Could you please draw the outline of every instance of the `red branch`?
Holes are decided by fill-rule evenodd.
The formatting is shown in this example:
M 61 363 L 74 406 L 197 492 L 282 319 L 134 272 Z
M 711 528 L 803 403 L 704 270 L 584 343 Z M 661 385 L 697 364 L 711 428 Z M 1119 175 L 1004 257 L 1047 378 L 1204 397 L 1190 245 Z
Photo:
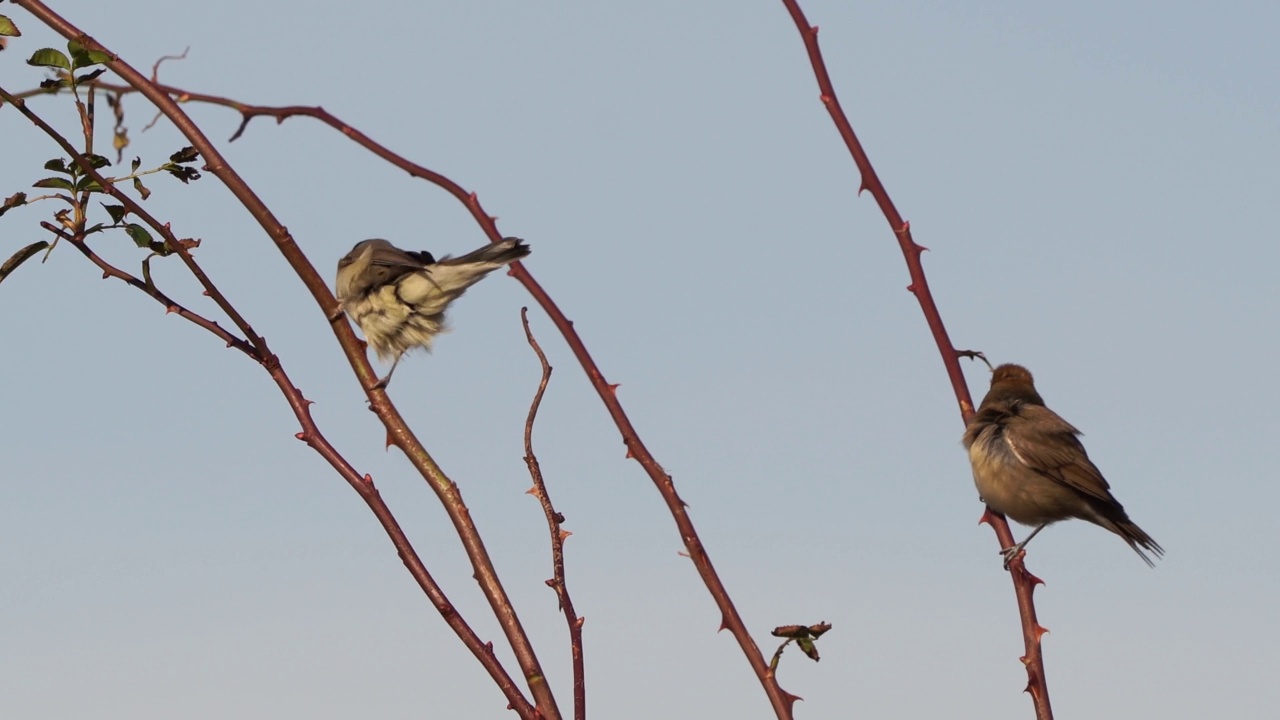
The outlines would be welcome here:
M 818 27 L 810 25 L 796 0 L 782 0 L 801 35 L 820 89 L 820 98 L 836 126 L 861 175 L 859 194 L 864 190 L 872 194 L 895 235 L 905 258 L 911 280 L 908 290 L 916 296 L 942 358 L 958 402 L 963 421 L 967 423 L 973 415 L 974 407 L 959 364 L 960 354 L 951 342 L 929 288 L 919 256 L 927 249 L 913 241 L 909 223 L 903 220 L 886 191 L 855 134 L 840 104 L 826 68 L 817 40 Z M 1037 621 L 1032 595 L 1039 580 L 1026 571 L 1019 557 L 1010 566 L 1024 637 L 1025 655 L 1022 659 L 1028 674 L 1028 686 L 1039 720 L 1051 720 L 1052 716 L 1044 670 L 1040 639 L 1044 631 Z M 981 520 L 992 525 L 1002 548 L 1013 546 L 1014 541 L 1004 516 L 987 508 Z

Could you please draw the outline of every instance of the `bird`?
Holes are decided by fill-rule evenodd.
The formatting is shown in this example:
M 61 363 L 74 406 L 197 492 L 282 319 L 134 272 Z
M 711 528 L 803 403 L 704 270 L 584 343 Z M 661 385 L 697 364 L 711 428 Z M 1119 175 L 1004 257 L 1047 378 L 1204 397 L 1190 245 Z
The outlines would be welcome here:
M 990 389 L 964 432 L 963 443 L 969 453 L 975 484 L 981 498 L 989 507 L 1022 524 L 1035 527 L 1025 540 L 1003 551 L 1005 569 L 1033 537 L 1051 523 L 1072 518 L 1086 520 L 1119 536 L 1151 567 L 1155 566 L 1150 554 L 1161 558 L 1165 550 L 1130 518 L 1121 504 L 1112 494 L 1108 482 L 1089 457 L 1078 436 L 1082 433 L 1047 407 L 1035 388 L 1031 371 L 1017 364 L 1004 364 L 994 368 Z
M 430 252 L 402 250 L 383 238 L 360 241 L 338 262 L 335 286 L 337 298 L 343 309 L 362 330 L 367 344 L 375 350 L 381 361 L 393 360 L 391 370 L 377 384 L 384 389 L 406 351 L 420 347 L 430 352 L 435 336 L 446 331 L 445 309 L 470 287 L 493 271 L 528 256 L 531 251 L 521 238 L 508 237 L 456 258 L 445 256 L 437 261 Z

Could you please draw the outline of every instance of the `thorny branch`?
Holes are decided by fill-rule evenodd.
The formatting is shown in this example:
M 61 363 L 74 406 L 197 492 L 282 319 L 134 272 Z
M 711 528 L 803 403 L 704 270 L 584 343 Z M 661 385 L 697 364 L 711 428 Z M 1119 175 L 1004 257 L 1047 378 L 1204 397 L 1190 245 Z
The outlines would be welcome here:
M 262 364 L 285 396 L 303 429 L 295 436 L 312 446 L 358 492 L 383 527 L 412 576 L 449 625 L 488 671 L 508 700 L 509 706 L 524 718 L 534 718 L 538 715 L 493 654 L 492 646 L 479 638 L 453 606 L 429 572 L 378 492 L 371 477 L 360 475 L 329 443 L 314 422 L 310 412 L 311 403 L 290 380 L 278 360 L 216 288 L 169 230 L 98 172 L 86 158 L 41 118 L 26 108 L 24 101 L 0 87 L 0 95 L 55 141 L 87 175 L 164 237 L 168 245 L 181 255 L 207 292 L 255 342 L 251 344 L 233 336 L 215 323 L 186 310 L 152 286 L 105 262 L 87 246 L 82 235 L 68 234 L 50 223 L 41 223 L 44 227 L 70 242 L 109 276 L 117 277 L 147 293 L 183 317 L 206 329 Z
M 474 575 L 508 641 L 544 720 L 557 720 L 561 716 L 539 661 L 500 580 L 457 486 L 441 470 L 380 387 L 360 341 L 355 336 L 328 287 L 288 231 L 175 101 L 119 56 L 37 0 L 14 0 L 14 4 L 22 7 L 54 31 L 90 50 L 107 54 L 106 66 L 155 105 L 206 160 L 205 170 L 219 178 L 270 237 L 321 308 L 368 397 L 371 407 L 386 427 L 389 441 L 401 449 L 440 499 L 472 563 Z M 514 698 L 508 692 L 513 708 L 522 711 L 523 697 Z
M 584 619 L 577 616 L 567 586 L 564 561 L 564 541 L 571 533 L 563 529 L 564 517 L 555 510 L 546 487 L 539 463 L 533 451 L 532 440 L 533 426 L 553 369 L 532 332 L 528 321 L 527 306 L 521 310 L 521 320 L 528 342 L 537 356 L 542 370 L 540 382 L 530 406 L 524 429 L 525 458 L 533 483 L 528 493 L 535 496 L 542 508 L 548 525 L 552 550 L 553 578 L 545 582 L 557 593 L 560 609 L 564 612 L 570 638 L 573 674 L 575 720 L 586 720 L 585 694 L 585 673 L 582 631 Z
M 731 631 L 779 718 L 790 718 L 795 697 L 779 686 L 719 576 L 670 477 L 645 446 L 617 397 L 618 385 L 608 382 L 570 321 L 522 263 L 511 266 L 510 274 L 525 286 L 563 336 L 620 432 L 629 459 L 636 460 L 653 482 L 672 515 L 687 552 L 721 613 L 721 628 Z M 190 121 L 180 122 L 173 114 L 182 112 L 173 101 L 210 103 L 234 109 L 242 114 L 242 123 L 230 140 L 238 138 L 254 117 L 273 117 L 280 123 L 289 118 L 302 116 L 317 119 L 377 156 L 410 175 L 435 184 L 463 203 L 493 243 L 504 237 L 473 191 L 469 192 L 449 178 L 409 161 L 318 106 L 258 106 L 127 76 L 128 85 L 98 84 L 102 88 L 121 93 L 138 91 L 154 103 L 204 152 L 187 129 Z M 271 235 L 337 326 L 335 330 L 375 410 L 388 428 L 388 440 L 401 448 L 432 483 L 447 508 L 462 504 L 456 490 L 413 436 L 384 392 L 375 387 L 377 379 L 363 354 L 347 344 L 358 342 L 345 322 L 336 323 L 342 315 L 327 290 L 315 286 L 300 264 L 306 262 L 282 228 Z M 465 544 L 471 531 L 459 528 Z M 481 576 L 482 587 L 488 587 L 486 576 Z M 253 205 L 242 199 L 257 218 Z M 167 105 L 155 96 L 173 100 Z M 218 174 L 211 162 L 210 172 Z M 307 262 L 305 270 L 314 272 Z
M 820 89 L 820 99 L 827 109 L 860 172 L 862 180 L 859 192 L 868 191 L 876 201 L 895 235 L 905 258 L 911 280 L 908 290 L 916 296 L 941 355 L 965 423 L 972 418 L 974 407 L 959 364 L 959 358 L 971 351 L 958 351 L 951 342 L 929 288 L 920 258 L 926 249 L 912 239 L 909 223 L 903 220 L 877 175 L 841 106 L 825 65 L 817 39 L 818 27 L 810 25 L 796 0 L 782 0 L 801 35 Z M 1022 659 L 1028 674 L 1027 690 L 1032 696 L 1038 720 L 1052 720 L 1052 713 L 1047 689 L 1040 638 L 1045 631 L 1038 623 L 1033 600 L 1034 587 L 1041 581 L 1026 570 L 1020 557 L 1009 564 L 1023 630 L 1025 655 Z M 980 520 L 992 525 L 1002 548 L 1013 546 L 1014 542 L 1006 520 L 988 507 Z

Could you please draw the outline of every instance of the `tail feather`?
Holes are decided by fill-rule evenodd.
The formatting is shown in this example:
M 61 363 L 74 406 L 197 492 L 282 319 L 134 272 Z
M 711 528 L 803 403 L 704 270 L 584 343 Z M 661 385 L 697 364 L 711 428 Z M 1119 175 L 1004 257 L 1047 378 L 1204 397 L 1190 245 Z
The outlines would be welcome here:
M 493 269 L 519 260 L 529 255 L 531 250 L 521 238 L 507 237 L 497 243 L 493 243 L 456 258 L 445 256 L 435 264 L 440 265 L 460 265 L 476 263 L 481 264 L 493 265 Z
M 416 272 L 402 277 L 397 283 L 397 293 L 401 301 L 413 307 L 415 312 L 428 315 L 442 312 L 447 305 L 488 274 L 528 255 L 531 249 L 518 238 L 506 238 L 498 243 L 492 244 L 456 258 L 447 257 Z
M 1154 561 L 1144 551 L 1150 552 L 1157 558 L 1161 558 L 1164 553 L 1163 548 L 1149 535 L 1133 522 L 1126 518 L 1122 521 L 1115 523 L 1115 527 L 1111 529 L 1128 543 L 1134 550 L 1149 566 L 1154 567 Z

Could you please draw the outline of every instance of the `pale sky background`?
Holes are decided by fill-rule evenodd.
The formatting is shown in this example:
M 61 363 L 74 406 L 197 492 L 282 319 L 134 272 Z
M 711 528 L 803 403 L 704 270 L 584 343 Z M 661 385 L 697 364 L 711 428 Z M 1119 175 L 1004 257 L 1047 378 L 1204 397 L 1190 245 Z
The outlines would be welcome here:
M 165 82 L 254 103 L 322 105 L 394 150 L 475 190 L 504 231 L 534 247 L 528 265 L 579 329 L 649 447 L 673 476 L 718 569 L 766 654 L 775 625 L 831 621 L 818 665 L 789 650 L 779 674 L 803 718 L 1031 718 L 1014 597 L 970 479 L 959 414 L 895 242 L 824 110 L 798 34 L 779 1 L 183 3 L 60 3 L 64 15 L 141 69 L 190 45 L 189 58 L 162 67 Z M 805 2 L 846 110 L 916 238 L 954 343 L 1031 367 L 1050 406 L 1087 433 L 1085 443 L 1135 520 L 1167 549 L 1153 571 L 1117 538 L 1084 522 L 1052 527 L 1030 545 L 1052 699 L 1059 718 L 1269 718 L 1280 700 L 1273 615 L 1277 606 L 1280 254 L 1274 216 L 1280 160 L 1280 8 L 1273 2 Z M 421 594 L 359 497 L 300 441 L 286 402 L 258 366 L 60 246 L 46 264 L 28 263 L 0 287 L 4 503 L 0 503 L 0 716 L 7 718 L 510 718 L 504 699 Z M 688 560 L 670 517 L 549 321 L 535 308 L 531 321 L 556 369 L 534 440 L 558 507 L 567 517 L 570 591 L 585 622 L 590 713 L 597 718 L 770 718 L 768 702 Z M 521 458 L 521 429 L 539 370 L 519 327 L 519 308 L 534 302 L 514 280 L 495 275 L 453 308 L 454 333 L 399 368 L 390 395 L 462 490 L 567 713 L 572 708 L 566 632 L 552 592 L 545 526 Z M 196 257 L 281 357 L 335 446 L 376 482 L 455 604 L 516 672 L 436 498 L 384 438 L 322 315 L 274 247 L 213 176 L 189 186 L 155 176 L 147 208 L 202 244 Z M 225 108 L 185 106 L 326 275 L 354 242 L 374 235 L 440 254 L 470 251 L 484 240 L 464 207 L 432 185 L 409 178 L 316 122 L 259 120 L 230 145 L 239 117 Z M 58 150 L 10 108 L 0 109 L 0 197 L 27 189 Z M 39 46 L 65 45 L 14 4 L 1 5 L 26 34 L 0 56 L 0 85 L 18 91 L 45 76 L 23 62 Z M 184 143 L 135 96 L 126 104 L 134 154 L 155 165 Z M 0 256 L 41 237 L 49 203 L 0 218 Z M 156 264 L 156 283 L 196 309 L 214 312 L 175 260 Z M 94 240 L 104 255 L 136 270 L 142 255 L 122 234 Z M 72 134 L 72 107 L 67 98 L 37 98 L 31 106 Z M 986 391 L 986 369 L 965 364 L 976 399 Z

